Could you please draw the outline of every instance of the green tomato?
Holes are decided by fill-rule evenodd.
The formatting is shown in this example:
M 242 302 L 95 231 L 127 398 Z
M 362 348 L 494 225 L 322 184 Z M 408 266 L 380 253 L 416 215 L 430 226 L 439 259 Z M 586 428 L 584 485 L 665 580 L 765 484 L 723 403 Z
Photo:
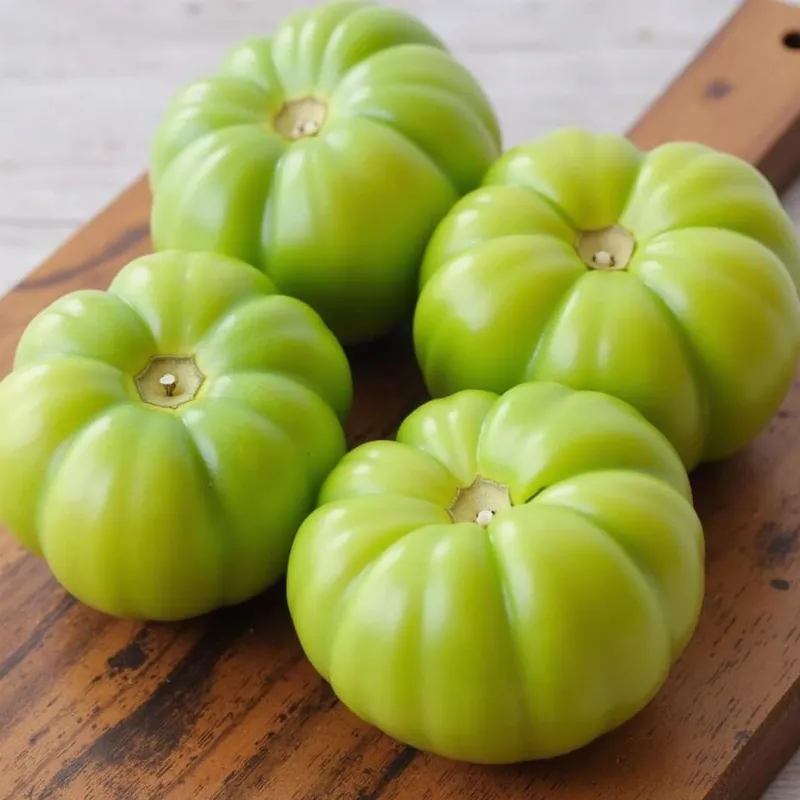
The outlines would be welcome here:
M 302 525 L 291 550 L 287 578 L 289 608 L 304 652 L 347 707 L 360 717 L 407 744 L 451 758 L 484 763 L 503 763 L 554 756 L 582 746 L 636 714 L 656 694 L 696 627 L 704 589 L 704 542 L 683 464 L 667 440 L 634 409 L 616 398 L 548 383 L 519 384 L 502 396 L 474 389 L 430 401 L 405 419 L 395 440 L 366 443 L 347 454 L 323 485 L 319 506 Z
M 298 300 L 277 294 L 268 278 L 250 266 L 219 255 L 167 252 L 134 260 L 115 277 L 108 291 L 82 290 L 65 295 L 35 317 L 22 335 L 13 370 L 0 384 L 0 521 L 31 551 L 45 559 L 58 581 L 78 599 L 104 612 L 121 617 L 176 620 L 242 601 L 267 588 L 284 574 L 293 534 L 312 507 L 323 479 L 346 451 L 342 423 L 351 403 L 352 384 L 348 363 L 338 341 L 313 310 Z
M 723 459 L 746 445 L 770 421 L 791 385 L 800 348 L 800 308 L 795 284 L 800 277 L 800 254 L 795 230 L 768 181 L 746 162 L 695 143 L 669 143 L 643 155 L 627 139 L 565 128 L 507 152 L 488 173 L 482 187 L 462 200 L 439 226 L 425 255 L 414 322 L 415 349 L 429 390 L 436 397 L 471 387 L 500 392 L 521 381 L 542 380 L 609 393 L 634 405 L 670 439 L 689 469 L 702 460 Z
M 366 2 L 346 0 L 299 11 L 285 20 L 271 37 L 246 39 L 226 56 L 216 76 L 192 83 L 174 99 L 156 134 L 151 157 L 152 231 L 156 248 L 193 248 L 219 252 L 248 261 L 269 273 L 281 291 L 313 306 L 344 343 L 375 339 L 412 314 L 420 263 L 430 233 L 459 197 L 475 188 L 500 152 L 500 134 L 495 114 L 479 84 L 427 27 L 403 11 Z

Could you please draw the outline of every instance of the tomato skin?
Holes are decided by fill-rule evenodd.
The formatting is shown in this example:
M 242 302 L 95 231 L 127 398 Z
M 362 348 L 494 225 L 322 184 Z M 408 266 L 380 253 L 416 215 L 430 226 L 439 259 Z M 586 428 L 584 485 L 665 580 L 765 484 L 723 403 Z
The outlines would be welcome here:
M 348 453 L 325 481 L 317 508 L 303 523 L 292 547 L 287 575 L 288 607 L 305 654 L 344 704 L 358 716 L 406 744 L 450 758 L 483 763 L 507 763 L 555 756 L 578 748 L 629 719 L 654 697 L 696 628 L 704 592 L 704 543 L 684 467 L 666 438 L 629 405 L 607 396 L 542 382 L 519 385 L 501 396 L 473 389 L 427 402 L 402 422 L 395 441 L 368 442 Z M 500 504 L 487 526 L 461 517 L 456 502 L 477 478 L 508 488 L 511 506 Z
M 283 292 L 312 304 L 344 344 L 378 338 L 412 315 L 420 263 L 429 234 L 458 198 L 476 187 L 500 152 L 501 137 L 496 115 L 480 85 L 424 24 L 401 10 L 358 1 L 325 3 L 287 16 L 271 37 L 247 38 L 226 55 L 216 75 L 193 82 L 174 98 L 153 139 L 150 173 L 153 191 L 152 230 L 155 247 L 211 250 L 239 258 L 263 269 Z M 301 124 L 314 124 L 313 133 L 303 134 L 284 121 L 299 108 Z
M 425 254 L 414 321 L 415 349 L 430 393 L 440 397 L 466 388 L 503 392 L 518 382 L 540 380 L 609 393 L 632 404 L 669 437 L 689 470 L 702 461 L 722 459 L 745 447 L 770 421 L 791 386 L 800 350 L 800 305 L 796 289 L 800 274 L 800 253 L 795 229 L 771 186 L 753 167 L 734 157 L 695 143 L 668 143 L 644 154 L 623 138 L 565 128 L 508 151 L 488 172 L 481 188 L 462 199 L 438 227 Z M 581 235 L 615 226 L 632 235 L 634 254 L 621 269 L 604 270 L 587 264 L 578 250 Z
M 26 548 L 45 559 L 58 581 L 82 602 L 114 616 L 163 620 L 183 619 L 244 600 L 264 590 L 284 574 L 293 535 L 312 506 L 325 475 L 346 451 L 342 424 L 351 404 L 352 388 L 349 366 L 338 342 L 312 309 L 295 299 L 279 295 L 267 277 L 248 265 L 214 254 L 165 252 L 134 260 L 118 274 L 107 291 L 80 290 L 61 297 L 32 320 L 20 340 L 13 370 L 0 384 L 0 520 Z M 195 394 L 174 407 L 157 405 L 140 381 L 153 367 L 156 379 L 176 373 L 178 398 L 195 373 L 180 372 L 189 357 L 203 380 Z

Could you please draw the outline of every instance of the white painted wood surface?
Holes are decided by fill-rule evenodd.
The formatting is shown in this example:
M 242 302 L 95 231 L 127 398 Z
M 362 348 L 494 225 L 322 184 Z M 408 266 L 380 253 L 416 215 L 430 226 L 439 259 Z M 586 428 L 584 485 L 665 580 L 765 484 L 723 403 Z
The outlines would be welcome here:
M 268 31 L 285 13 L 310 2 L 299 0 L 0 0 L 0 293 L 8 289 L 144 170 L 153 129 L 170 97 L 185 81 L 213 70 L 223 52 L 243 36 Z M 503 123 L 506 145 L 512 145 L 558 125 L 576 124 L 607 131 L 623 132 L 733 10 L 735 0 L 406 0 L 386 0 L 418 14 L 438 32 L 481 81 L 492 98 Z M 764 800 L 800 800 L 800 753 L 766 793 Z M 785 198 L 794 219 L 800 223 L 800 186 Z

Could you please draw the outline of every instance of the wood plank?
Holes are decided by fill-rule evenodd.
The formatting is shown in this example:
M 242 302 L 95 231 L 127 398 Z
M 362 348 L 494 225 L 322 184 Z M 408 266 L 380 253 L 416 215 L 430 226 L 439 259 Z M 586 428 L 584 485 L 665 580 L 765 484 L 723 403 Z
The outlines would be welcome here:
M 0 539 L 0 731 L 0 790 L 6 798 L 202 797 L 215 798 L 269 797 L 278 800 L 421 800 L 425 798 L 481 800 L 515 796 L 556 800 L 743 800 L 755 798 L 800 742 L 800 498 L 795 478 L 800 450 L 800 381 L 767 431 L 745 452 L 723 464 L 700 468 L 692 478 L 708 541 L 707 599 L 698 633 L 657 699 L 628 725 L 579 752 L 551 762 L 493 769 L 456 764 L 408 749 L 363 724 L 341 706 L 303 658 L 288 618 L 281 585 L 244 605 L 179 625 L 142 625 L 110 619 L 76 603 L 56 585 L 41 562 L 23 554 L 7 535 Z M 18 337 L 32 315 L 63 292 L 85 286 L 104 288 L 123 263 L 149 250 L 147 219 L 150 196 L 141 179 L 0 303 L 0 370 L 7 373 Z M 394 340 L 353 353 L 358 392 L 348 432 L 351 444 L 390 434 L 400 418 L 424 396 L 406 335 L 400 334 Z
M 4 218 L 0 217 L 0 287 L 0 296 L 13 288 L 24 275 L 29 271 L 31 266 L 41 262 L 54 247 L 52 243 L 62 241 L 79 226 L 75 223 L 52 220 L 24 220 Z
M 694 138 L 739 156 L 758 166 L 780 191 L 786 189 L 800 172 L 800 16 L 796 4 L 777 0 L 748 0 L 706 46 L 692 63 L 634 126 L 630 136 L 645 149 L 667 139 Z

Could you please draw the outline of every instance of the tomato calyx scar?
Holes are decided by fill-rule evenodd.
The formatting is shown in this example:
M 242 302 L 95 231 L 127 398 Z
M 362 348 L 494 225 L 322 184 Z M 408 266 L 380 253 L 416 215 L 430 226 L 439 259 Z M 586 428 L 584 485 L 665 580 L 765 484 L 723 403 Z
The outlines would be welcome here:
M 485 528 L 492 522 L 497 513 L 512 506 L 509 487 L 505 485 L 477 475 L 470 485 L 458 489 L 454 498 L 448 509 L 451 519 L 457 523 L 475 523 Z
M 325 102 L 315 97 L 311 96 L 285 102 L 274 118 L 272 124 L 276 132 L 283 138 L 289 141 L 297 141 L 304 138 L 315 136 L 321 131 L 327 117 L 328 108 Z
M 206 378 L 199 370 L 192 356 L 164 355 L 151 357 L 142 371 L 136 376 L 135 381 L 141 400 L 147 404 L 165 408 L 176 408 L 195 398 Z
M 636 243 L 632 234 L 618 225 L 612 225 L 605 228 L 585 230 L 579 233 L 574 246 L 579 256 L 590 269 L 605 271 L 618 271 L 626 269 L 636 247 Z
M 475 520 L 477 524 L 484 526 L 488 525 L 492 520 L 495 514 L 495 511 L 490 509 L 481 509 L 476 516 Z
M 167 397 L 172 397 L 178 384 L 176 376 L 168 372 L 163 375 L 159 380 L 159 384 L 164 387 L 164 390 Z

